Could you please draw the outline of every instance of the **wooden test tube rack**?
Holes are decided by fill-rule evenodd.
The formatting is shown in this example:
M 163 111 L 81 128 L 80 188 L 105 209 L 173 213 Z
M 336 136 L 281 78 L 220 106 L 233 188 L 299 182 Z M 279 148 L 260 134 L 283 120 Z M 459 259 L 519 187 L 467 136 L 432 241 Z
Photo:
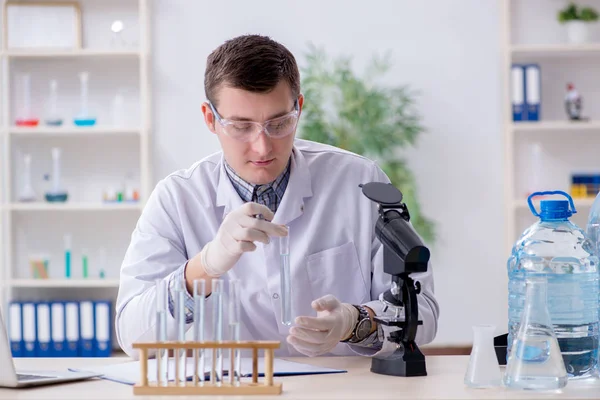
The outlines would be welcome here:
M 282 394 L 282 384 L 273 382 L 274 350 L 280 348 L 280 341 L 247 341 L 197 342 L 189 342 L 166 342 L 134 343 L 133 348 L 139 349 L 140 355 L 141 379 L 139 383 L 134 386 L 134 395 L 261 395 L 269 395 Z M 179 363 L 175 362 L 175 380 L 169 382 L 165 385 L 159 385 L 159 381 L 148 381 L 148 355 L 151 350 L 166 350 L 175 352 L 182 349 L 186 350 L 186 354 L 193 353 L 194 357 L 194 369 L 197 365 L 198 349 L 212 349 L 212 369 L 216 368 L 214 364 L 216 349 L 230 350 L 235 349 L 252 349 L 252 371 L 251 382 L 244 382 L 234 383 L 233 364 L 233 358 L 231 362 L 231 368 L 228 374 L 229 379 L 217 383 L 206 380 L 202 383 L 198 378 L 198 374 L 194 370 L 193 381 L 179 382 Z M 259 350 L 264 350 L 264 379 L 259 383 L 258 376 L 258 366 Z

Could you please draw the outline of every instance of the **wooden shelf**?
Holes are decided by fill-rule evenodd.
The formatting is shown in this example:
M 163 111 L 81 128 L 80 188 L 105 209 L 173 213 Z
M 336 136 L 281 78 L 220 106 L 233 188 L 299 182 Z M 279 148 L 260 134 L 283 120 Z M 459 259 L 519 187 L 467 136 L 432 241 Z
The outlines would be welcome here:
M 26 288 L 50 288 L 54 287 L 61 288 L 117 288 L 119 285 L 119 279 L 103 279 L 92 278 L 88 279 L 15 279 L 7 281 L 6 286 Z
M 130 203 L 126 202 L 118 203 L 91 203 L 82 203 L 72 202 L 58 203 L 36 202 L 30 203 L 11 203 L 6 206 L 9 210 L 20 211 L 121 211 L 126 210 L 141 211 L 143 207 L 140 203 Z
M 117 136 L 126 135 L 140 135 L 141 130 L 137 128 L 101 127 L 103 126 L 83 127 L 70 126 L 58 127 L 49 127 L 45 126 L 31 127 L 21 127 L 13 126 L 9 128 L 9 134 L 19 136 L 53 137 L 60 136 L 65 136 L 74 137 L 79 136 L 83 137 L 93 135 L 113 135 Z
M 510 52 L 512 56 L 521 58 L 526 57 L 561 57 L 568 56 L 595 55 L 600 56 L 600 44 L 592 43 L 594 44 L 583 44 L 579 45 L 565 44 L 533 45 L 514 45 L 510 47 Z
M 132 50 L 103 50 L 81 49 L 79 50 L 9 50 L 4 53 L 8 58 L 51 58 L 55 57 L 57 58 L 102 57 L 111 58 L 115 57 L 140 58 L 142 54 L 140 51 Z
M 542 121 L 538 122 L 515 122 L 511 125 L 513 132 L 561 132 L 596 131 L 600 131 L 600 121 L 575 122 L 567 121 Z

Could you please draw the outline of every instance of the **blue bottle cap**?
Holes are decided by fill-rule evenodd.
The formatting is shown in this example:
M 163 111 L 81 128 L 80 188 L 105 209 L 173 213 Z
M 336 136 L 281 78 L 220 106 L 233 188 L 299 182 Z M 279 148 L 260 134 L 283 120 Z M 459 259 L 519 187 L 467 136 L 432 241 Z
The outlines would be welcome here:
M 528 204 L 531 211 L 536 217 L 540 217 L 542 221 L 555 220 L 563 220 L 567 219 L 574 214 L 577 213 L 572 197 L 564 191 L 548 191 L 546 192 L 535 192 L 528 197 Z M 542 200 L 540 203 L 540 213 L 537 213 L 533 204 L 532 199 L 537 196 L 544 195 L 558 195 L 556 194 L 565 196 L 568 200 Z
M 573 214 L 569 207 L 569 201 L 565 200 L 542 200 L 540 203 L 541 212 L 540 213 L 540 218 L 545 221 L 546 220 L 556 220 L 567 219 Z

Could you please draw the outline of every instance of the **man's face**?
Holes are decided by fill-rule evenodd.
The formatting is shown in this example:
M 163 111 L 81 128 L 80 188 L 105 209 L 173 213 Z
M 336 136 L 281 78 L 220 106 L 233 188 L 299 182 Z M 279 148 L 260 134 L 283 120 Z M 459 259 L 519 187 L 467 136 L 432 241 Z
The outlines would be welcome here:
M 253 184 L 265 184 L 274 181 L 284 170 L 291 154 L 295 135 L 295 130 L 290 134 L 281 138 L 271 138 L 263 130 L 253 140 L 246 142 L 237 139 L 225 132 L 224 128 L 216 119 L 209 106 L 206 102 L 202 107 L 206 123 L 211 131 L 217 134 L 227 163 L 235 170 L 238 175 L 246 181 Z M 216 110 L 222 119 L 230 121 L 252 121 L 262 123 L 287 114 L 294 110 L 294 102 L 289 85 L 285 81 L 281 81 L 270 93 L 255 93 L 225 86 L 221 87 L 216 95 L 217 99 Z M 303 99 L 301 95 L 298 100 L 299 112 L 302 106 Z M 252 126 L 243 124 L 239 126 Z

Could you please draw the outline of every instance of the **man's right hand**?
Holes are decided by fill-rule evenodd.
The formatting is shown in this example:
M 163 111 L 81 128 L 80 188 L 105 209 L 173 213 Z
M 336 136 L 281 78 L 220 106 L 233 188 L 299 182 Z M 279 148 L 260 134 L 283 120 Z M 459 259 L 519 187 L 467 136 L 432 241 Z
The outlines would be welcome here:
M 254 242 L 261 242 L 266 244 L 270 243 L 270 236 L 286 236 L 289 230 L 283 225 L 278 225 L 270 222 L 274 216 L 273 212 L 267 207 L 257 203 L 249 202 L 229 213 L 223 221 L 214 239 L 205 245 L 200 254 L 200 261 L 207 275 L 214 278 L 222 275 L 234 266 L 244 252 L 250 252 L 256 249 Z M 255 218 L 260 214 L 264 219 Z

